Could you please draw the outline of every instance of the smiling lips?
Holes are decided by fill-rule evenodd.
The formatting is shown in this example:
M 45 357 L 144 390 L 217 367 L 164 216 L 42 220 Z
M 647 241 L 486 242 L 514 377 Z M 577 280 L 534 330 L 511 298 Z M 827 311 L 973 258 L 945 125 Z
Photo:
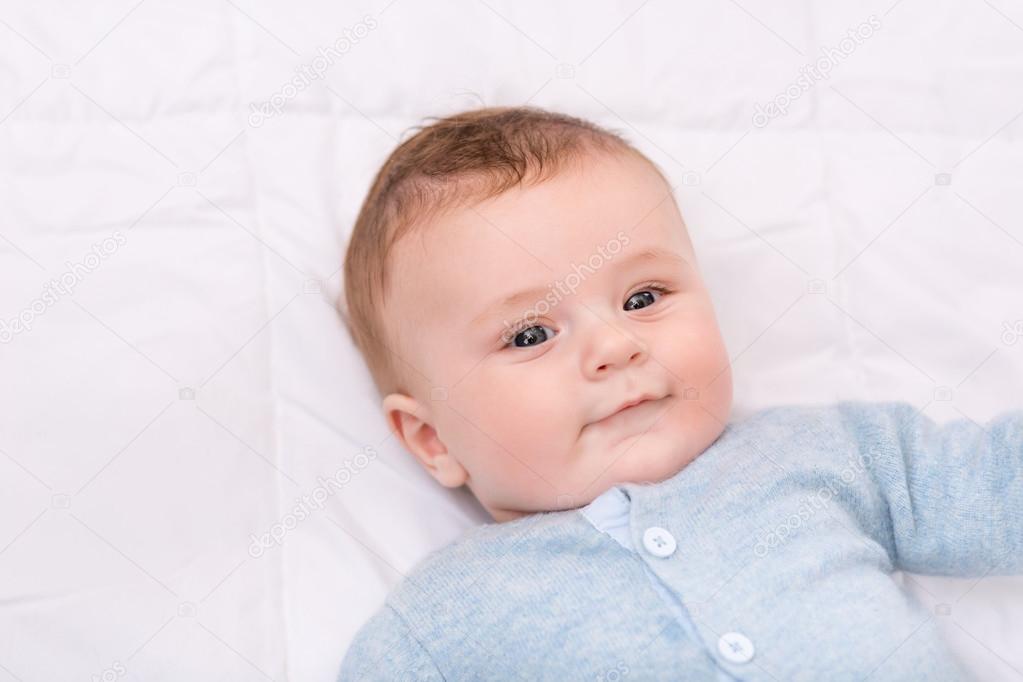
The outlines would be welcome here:
M 607 423 L 619 416 L 632 413 L 636 408 L 640 408 L 648 403 L 652 403 L 660 401 L 664 396 L 657 398 L 651 395 L 644 395 L 637 398 L 622 403 L 616 410 L 604 417 L 592 423 L 591 425 L 602 425 Z

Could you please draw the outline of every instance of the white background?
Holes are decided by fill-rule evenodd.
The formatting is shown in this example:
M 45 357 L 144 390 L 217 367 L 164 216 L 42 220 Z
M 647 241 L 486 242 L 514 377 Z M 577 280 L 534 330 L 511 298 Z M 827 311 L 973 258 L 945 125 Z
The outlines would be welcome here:
M 351 638 L 403 572 L 483 516 L 470 499 L 439 489 L 389 437 L 373 388 L 333 309 L 348 232 L 373 173 L 409 127 L 428 117 L 475 106 L 530 103 L 582 115 L 622 132 L 668 173 L 694 239 L 733 362 L 737 416 L 773 404 L 857 399 L 911 401 L 935 419 L 984 419 L 1023 406 L 1023 141 L 1023 8 L 1007 0 L 841 2 L 695 1 L 515 3 L 496 0 L 272 3 L 262 0 L 23 3 L 4 0 L 0 13 L 0 680 L 331 680 Z M 911 578 L 906 585 L 935 610 L 955 651 L 985 680 L 1023 680 L 1023 581 L 989 576 L 980 580 Z M 752 114 L 873 14 L 882 26 L 764 127 L 753 126 Z M 260 557 L 249 552 L 251 543 L 368 445 L 381 454 Z M 280 112 L 254 125 L 251 105 L 280 94 L 299 69 L 360 24 L 373 24 L 312 86 L 293 92 Z M 123 242 L 87 271 L 75 268 L 97 244 L 119 235 Z M 48 281 L 74 278 L 74 291 L 44 301 Z

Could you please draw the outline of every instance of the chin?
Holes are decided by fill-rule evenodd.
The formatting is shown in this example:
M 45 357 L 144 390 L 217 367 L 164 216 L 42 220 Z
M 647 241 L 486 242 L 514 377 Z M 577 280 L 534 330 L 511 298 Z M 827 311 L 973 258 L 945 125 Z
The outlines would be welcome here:
M 652 435 L 645 438 L 637 439 L 630 438 L 620 443 L 621 449 L 614 454 L 618 459 L 609 471 L 614 480 L 610 485 L 626 482 L 643 483 L 643 482 L 656 483 L 670 478 L 680 471 L 695 458 L 682 451 L 678 445 L 685 440 L 680 437 L 673 439 L 666 438 L 664 434 L 658 434 L 655 439 Z

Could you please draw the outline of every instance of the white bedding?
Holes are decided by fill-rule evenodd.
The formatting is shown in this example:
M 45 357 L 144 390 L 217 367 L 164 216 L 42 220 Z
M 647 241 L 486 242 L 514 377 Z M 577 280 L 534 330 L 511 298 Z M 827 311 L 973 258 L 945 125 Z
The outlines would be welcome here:
M 332 309 L 346 237 L 372 174 L 405 130 L 425 117 L 480 104 L 532 103 L 575 113 L 622 130 L 672 177 L 715 300 L 734 366 L 737 416 L 775 403 L 908 399 L 939 421 L 966 416 L 981 421 L 1023 404 L 1023 229 L 1020 224 L 1023 171 L 1023 10 L 1006 0 L 922 3 L 917 0 L 854 3 L 686 2 L 566 3 L 531 7 L 506 1 L 327 3 L 122 1 L 93 6 L 5 1 L 0 12 L 0 680 L 331 680 L 350 639 L 403 571 L 484 517 L 471 499 L 439 489 L 389 436 L 366 371 Z M 985 680 L 1023 678 L 1023 578 L 945 579 L 912 577 L 907 583 L 941 618 L 951 646 Z M 801 70 L 874 14 L 879 27 L 765 126 L 754 125 L 753 113 L 799 79 Z M 298 73 L 309 86 L 284 87 Z

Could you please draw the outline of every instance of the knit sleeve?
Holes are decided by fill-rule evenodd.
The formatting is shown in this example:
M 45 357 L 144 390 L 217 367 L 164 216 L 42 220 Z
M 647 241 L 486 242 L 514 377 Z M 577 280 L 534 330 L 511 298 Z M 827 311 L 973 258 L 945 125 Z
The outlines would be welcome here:
M 390 606 L 384 606 L 357 634 L 344 657 L 337 682 L 388 681 L 415 681 L 440 682 L 444 679 L 427 652 L 410 631 L 405 620 Z
M 884 512 L 873 535 L 887 550 L 896 567 L 913 573 L 964 576 L 1023 574 L 1023 411 L 1010 411 L 980 424 L 966 417 L 938 424 L 909 403 L 857 403 L 839 403 L 844 423 L 855 435 L 864 461 L 879 492 Z

